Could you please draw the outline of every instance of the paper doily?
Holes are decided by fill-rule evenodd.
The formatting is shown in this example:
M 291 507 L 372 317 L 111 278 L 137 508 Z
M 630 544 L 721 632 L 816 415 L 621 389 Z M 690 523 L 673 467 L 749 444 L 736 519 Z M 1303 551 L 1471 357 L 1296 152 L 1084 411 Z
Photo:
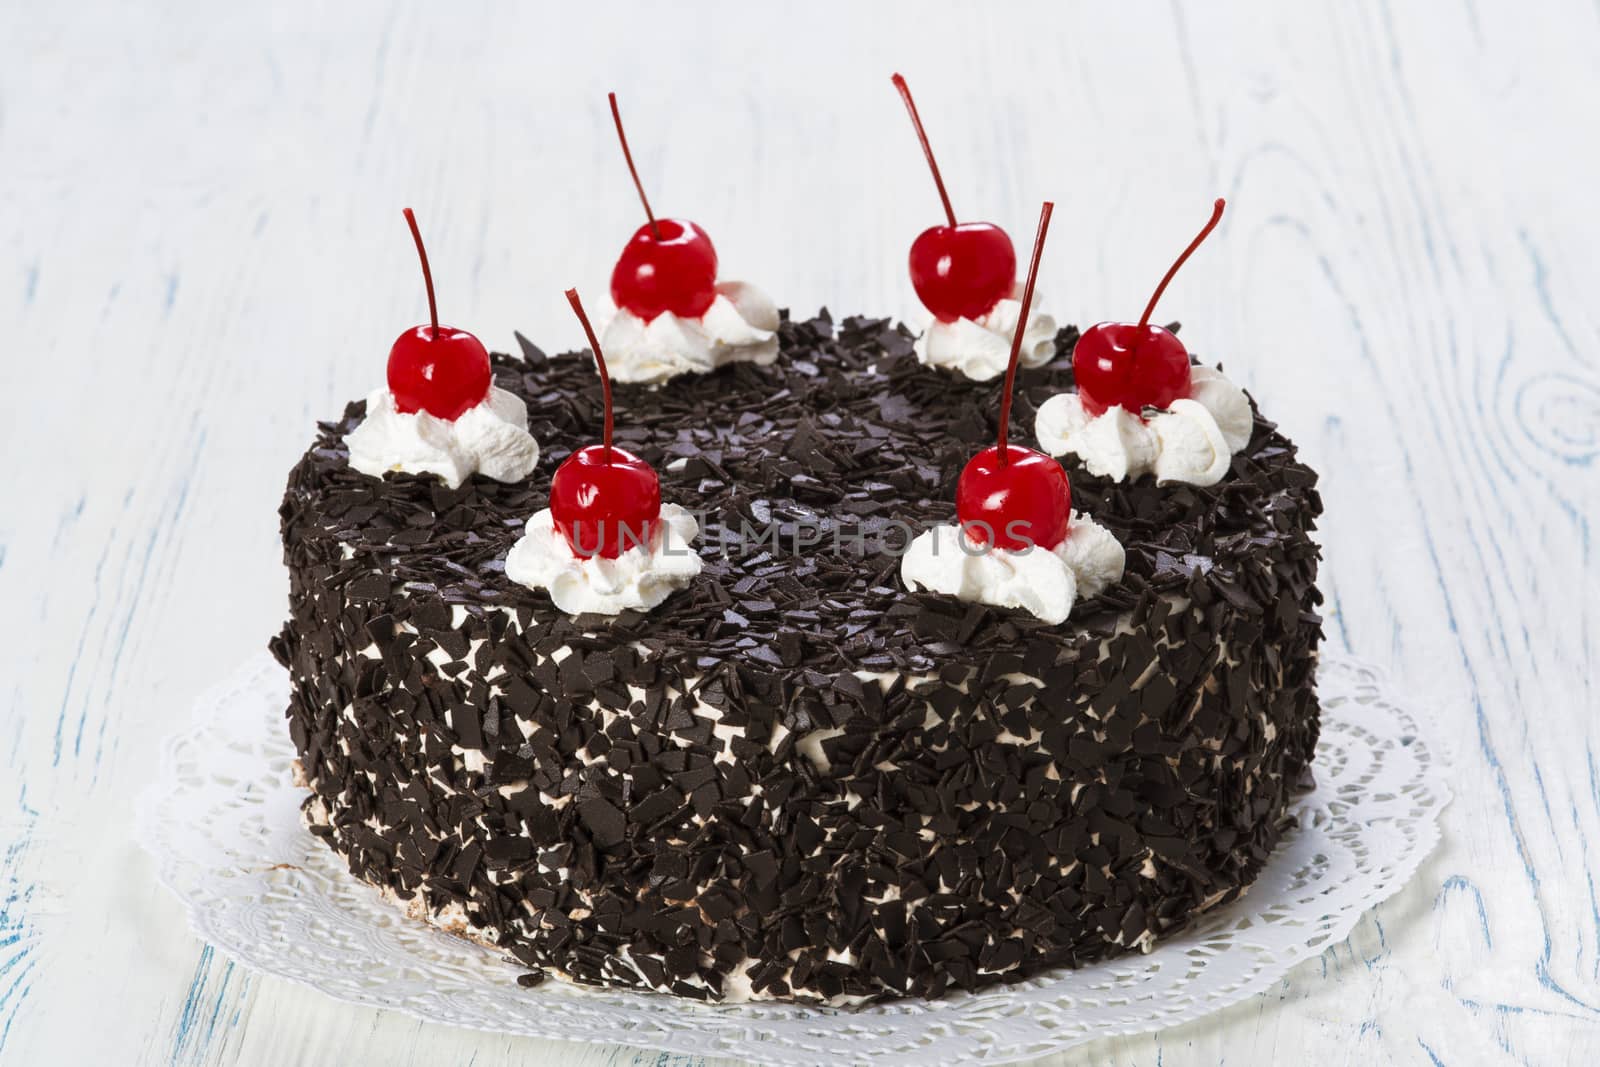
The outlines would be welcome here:
M 880 1065 L 937 1062 L 1000 1063 L 1044 1055 L 1096 1038 L 1155 1030 L 1203 1016 L 1261 991 L 1296 965 L 1346 937 L 1362 913 L 1397 891 L 1439 839 L 1438 818 L 1449 797 L 1443 754 L 1390 691 L 1380 671 L 1348 657 L 1325 654 L 1318 672 L 1324 722 L 1314 765 L 1317 787 L 1293 805 L 1301 826 L 1288 834 L 1245 897 L 1198 919 L 1188 931 L 1160 942 L 1154 952 L 1036 977 L 1024 983 L 926 1002 L 895 1001 L 850 1011 L 779 1004 L 708 1006 L 653 994 L 579 988 L 557 980 L 527 991 L 513 981 L 518 971 L 497 953 L 412 921 L 346 872 L 343 861 L 302 828 L 298 809 L 305 792 L 290 783 L 293 748 L 283 721 L 288 679 L 270 659 L 253 660 L 197 702 L 195 725 L 166 741 L 160 779 L 142 797 L 141 837 L 158 864 L 160 879 L 182 899 L 194 932 L 250 968 L 303 983 L 340 1000 L 481 1030 L 793 1064 L 870 1061 Z

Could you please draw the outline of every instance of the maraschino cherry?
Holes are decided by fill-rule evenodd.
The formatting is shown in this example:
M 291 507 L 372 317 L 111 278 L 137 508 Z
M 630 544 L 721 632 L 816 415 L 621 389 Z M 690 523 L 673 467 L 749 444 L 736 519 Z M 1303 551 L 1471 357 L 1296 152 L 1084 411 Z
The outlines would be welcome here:
M 648 221 L 635 232 L 618 259 L 611 280 L 611 296 L 618 307 L 626 309 L 647 323 L 666 311 L 685 318 L 700 318 L 712 304 L 716 296 L 717 256 L 709 236 L 693 221 L 655 218 L 633 161 L 620 116 L 615 92 L 608 95 L 619 140 Z
M 1043 247 L 1054 205 L 1047 200 L 1042 206 L 1035 243 L 1023 293 L 1021 311 L 1013 339 L 1000 409 L 997 444 L 980 452 L 971 459 L 960 475 L 957 488 L 957 516 L 962 528 L 973 543 L 1015 551 L 1036 547 L 1051 551 L 1067 538 L 1071 509 L 1071 491 L 1067 474 L 1057 461 L 1035 450 L 1009 444 L 1008 434 L 1015 375 Z
M 1218 224 L 1225 208 L 1225 200 L 1217 198 L 1210 220 L 1170 267 L 1152 295 L 1138 323 L 1101 322 L 1085 331 L 1074 347 L 1073 368 L 1080 400 L 1087 413 L 1097 416 L 1118 405 L 1138 416 L 1145 407 L 1167 409 L 1174 401 L 1191 395 L 1190 357 L 1184 345 L 1170 330 L 1149 324 L 1154 308 L 1177 271 Z
M 649 545 L 660 516 L 661 502 L 659 479 L 653 468 L 629 452 L 613 445 L 613 406 L 611 382 L 601 347 L 575 289 L 568 289 L 565 295 L 581 322 L 597 364 L 602 384 L 604 413 L 603 444 L 581 448 L 560 465 L 551 481 L 550 506 L 555 527 L 563 536 L 576 557 L 587 559 L 597 554 L 612 560 L 631 547 Z
M 397 410 L 404 413 L 423 411 L 442 419 L 453 420 L 484 400 L 492 384 L 492 373 L 487 349 L 472 333 L 440 325 L 428 258 L 413 211 L 408 207 L 402 211 L 413 235 L 421 264 L 429 305 L 431 325 L 419 325 L 403 333 L 392 346 L 387 365 L 387 380 Z
M 938 166 L 906 80 L 898 72 L 891 77 L 904 101 L 930 168 L 947 218 L 947 224 L 933 226 L 919 234 L 910 249 L 909 266 L 914 289 L 928 310 L 940 321 L 953 322 L 963 318 L 976 320 L 989 312 L 1003 299 L 1012 294 L 1016 275 L 1016 256 L 1010 237 L 999 226 L 985 222 L 958 224 Z

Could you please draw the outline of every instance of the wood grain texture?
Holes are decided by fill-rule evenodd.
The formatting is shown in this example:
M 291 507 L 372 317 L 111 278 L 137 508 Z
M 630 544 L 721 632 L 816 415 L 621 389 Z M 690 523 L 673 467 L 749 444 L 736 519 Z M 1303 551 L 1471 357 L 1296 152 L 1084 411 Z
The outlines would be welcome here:
M 337 1004 L 281 981 L 251 976 L 193 938 L 131 838 L 132 799 L 153 773 L 152 753 L 198 691 L 262 645 L 284 610 L 274 513 L 284 474 L 321 418 L 378 382 L 389 342 L 425 308 L 399 206 L 415 206 L 429 240 L 444 316 L 506 349 L 516 327 L 553 348 L 580 343 L 560 290 L 599 292 L 638 211 L 608 125 L 604 91 L 620 92 L 655 205 L 705 224 L 730 275 L 754 278 L 792 307 L 913 314 L 904 250 L 939 207 L 887 74 L 901 68 L 914 83 L 958 211 L 1025 233 L 1042 197 L 1059 204 L 1040 284 L 1046 305 L 1068 322 L 1131 315 L 1217 193 L 1231 199 L 1229 219 L 1164 300 L 1199 353 L 1223 361 L 1324 472 L 1330 641 L 1382 664 L 1447 719 L 1459 762 L 1444 844 L 1407 889 L 1270 992 L 1196 1025 L 1088 1047 L 1047 1064 L 1588 1064 L 1600 1060 L 1600 737 L 1596 723 L 1600 573 L 1593 523 L 1600 497 L 1600 212 L 1592 205 L 1600 161 L 1600 9 L 1593 2 L 1174 6 L 1151 4 L 467 5 L 0 3 L 0 398 L 0 1063 L 700 1064 L 627 1048 L 492 1038 Z

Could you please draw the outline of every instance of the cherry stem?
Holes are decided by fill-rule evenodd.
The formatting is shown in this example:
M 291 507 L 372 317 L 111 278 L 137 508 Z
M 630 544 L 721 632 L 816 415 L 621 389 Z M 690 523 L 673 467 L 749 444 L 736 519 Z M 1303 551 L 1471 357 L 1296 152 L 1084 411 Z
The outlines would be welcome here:
M 949 197 L 927 135 L 908 85 L 902 74 L 896 73 L 892 77 L 892 81 L 905 103 L 932 174 L 950 226 L 955 227 L 957 223 Z
M 428 258 L 420 231 L 413 210 L 408 207 L 403 209 L 403 214 L 411 230 L 420 259 L 429 304 L 432 327 L 431 340 L 438 340 L 440 333 L 440 328 L 435 296 L 435 292 Z
M 1013 337 L 1001 403 L 997 439 L 1000 466 L 1008 466 L 1008 433 L 1015 378 L 1023 340 L 1027 325 L 1042 253 L 1054 205 L 1049 201 L 1044 201 L 1041 208 L 1034 246 L 1021 301 L 1019 316 Z
M 605 462 L 610 464 L 613 435 L 613 406 L 611 380 L 600 345 L 590 321 L 585 312 L 576 289 L 572 288 L 565 291 L 565 295 L 581 323 L 596 361 L 602 383 L 604 412 L 603 441 L 605 452 Z
M 616 94 L 611 92 L 608 97 L 617 133 L 627 165 L 642 203 L 654 237 L 659 241 L 661 234 L 632 157 L 620 115 Z
M 1151 297 L 1139 321 L 1138 326 L 1141 337 L 1159 300 L 1172 279 L 1185 262 L 1219 223 L 1225 208 L 1225 199 L 1219 198 L 1214 201 L 1213 212 L 1209 221 L 1178 257 L 1161 280 Z

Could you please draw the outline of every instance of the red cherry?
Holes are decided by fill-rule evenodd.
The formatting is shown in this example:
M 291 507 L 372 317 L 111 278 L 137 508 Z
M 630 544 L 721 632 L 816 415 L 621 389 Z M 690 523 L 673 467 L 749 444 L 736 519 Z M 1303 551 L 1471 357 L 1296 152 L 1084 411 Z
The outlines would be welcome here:
M 1016 275 L 1016 257 L 1012 242 L 1004 230 L 994 224 L 984 222 L 932 226 L 917 237 L 909 253 L 910 276 L 916 293 L 927 308 L 939 321 L 952 322 L 960 318 L 979 319 L 1013 292 Z
M 425 248 L 412 209 L 402 211 L 413 234 L 421 263 L 430 309 L 431 325 L 419 325 L 403 333 L 392 346 L 387 365 L 387 381 L 397 409 L 407 414 L 422 411 L 452 421 L 487 397 L 493 379 L 488 352 L 482 343 L 469 332 L 439 325 L 434 289 Z
M 611 276 L 612 301 L 648 322 L 667 311 L 681 317 L 698 318 L 704 314 L 716 297 L 717 255 L 709 238 L 697 224 L 685 220 L 663 219 L 640 226 L 623 250 Z
M 1102 322 L 1082 333 L 1074 348 L 1073 365 L 1080 401 L 1091 415 L 1098 415 L 1118 404 L 1137 415 L 1146 406 L 1165 410 L 1174 400 L 1187 397 L 1191 390 L 1190 361 L 1186 348 L 1174 334 L 1160 326 L 1110 322 Z
M 1016 256 L 1011 240 L 1002 228 L 990 223 L 958 224 L 938 166 L 906 80 L 897 72 L 891 77 L 906 106 L 931 171 L 947 218 L 947 224 L 931 227 L 918 236 L 910 249 L 909 264 L 914 289 L 928 310 L 940 321 L 951 322 L 961 318 L 978 319 L 1012 293 L 1016 276 Z
M 1029 448 L 1008 444 L 1003 455 L 997 445 L 984 449 L 971 459 L 959 477 L 957 493 L 957 519 L 974 544 L 993 544 L 1000 549 L 1019 550 L 1034 547 L 1053 549 L 1065 540 L 1069 530 L 1071 494 L 1067 473 L 1056 460 Z
M 688 319 L 701 317 L 715 300 L 717 257 L 709 236 L 695 222 L 655 218 L 631 155 L 614 92 L 607 95 L 626 162 L 647 216 L 647 223 L 638 229 L 625 247 L 613 271 L 610 290 L 615 303 L 649 323 L 665 311 Z
M 423 411 L 442 419 L 453 420 L 483 401 L 489 390 L 492 378 L 488 351 L 475 336 L 463 330 L 420 325 L 403 333 L 392 346 L 387 365 L 387 381 L 398 411 L 409 413 Z
M 1225 200 L 1217 198 L 1209 221 L 1167 270 L 1150 299 L 1138 323 L 1101 322 L 1084 332 L 1074 348 L 1073 369 L 1081 404 L 1093 416 L 1117 405 L 1137 415 L 1146 407 L 1166 409 L 1176 400 L 1189 396 L 1192 388 L 1189 355 L 1183 343 L 1169 330 L 1148 324 L 1155 306 L 1180 267 L 1217 226 L 1225 208 Z
M 595 358 L 602 383 L 604 412 L 603 443 L 578 450 L 560 465 L 551 481 L 550 506 L 554 522 L 576 557 L 587 559 L 596 554 L 612 560 L 631 547 L 649 544 L 659 519 L 661 504 L 659 480 L 653 468 L 625 450 L 613 446 L 613 405 L 611 383 L 601 347 L 575 289 L 565 292 L 584 329 Z
M 1043 203 L 1031 261 L 1023 292 L 1021 313 L 1014 334 L 1000 412 L 996 445 L 976 454 L 963 470 L 957 484 L 957 516 L 968 537 L 977 544 L 992 544 L 1000 549 L 1017 550 L 1035 547 L 1051 550 L 1065 541 L 1070 525 L 1071 494 L 1068 476 L 1059 463 L 1042 453 L 1008 443 L 1009 421 L 1018 359 L 1053 204 Z
M 555 525 L 577 557 L 587 559 L 597 554 L 614 560 L 625 550 L 640 545 L 648 547 L 659 519 L 661 502 L 659 480 L 652 467 L 625 450 L 615 446 L 593 445 L 578 450 L 559 466 L 551 481 L 550 504 Z

